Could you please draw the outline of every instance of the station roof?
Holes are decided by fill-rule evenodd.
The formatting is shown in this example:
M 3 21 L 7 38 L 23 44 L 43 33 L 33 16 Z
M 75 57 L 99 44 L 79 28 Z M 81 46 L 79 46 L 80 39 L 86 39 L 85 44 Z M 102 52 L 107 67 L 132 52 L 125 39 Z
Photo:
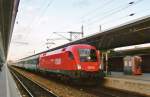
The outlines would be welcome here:
M 12 34 L 14 23 L 16 16 L 18 10 L 19 0 L 0 0 L 0 63 L 6 60 L 8 51 L 8 46 L 9 48 L 10 41 Z
M 110 58 L 117 57 L 124 57 L 130 55 L 131 56 L 138 55 L 142 56 L 140 55 L 150 55 L 150 47 L 144 47 L 140 48 L 135 48 L 129 49 L 118 51 L 111 50 L 109 56 Z
M 138 48 L 130 49 L 122 51 L 118 51 L 120 54 L 125 55 L 149 55 L 150 53 L 150 47 L 145 47 L 141 48 Z
M 74 41 L 51 49 L 34 55 L 37 55 L 45 52 L 52 51 L 58 49 L 74 44 L 89 44 L 95 46 L 97 49 L 102 50 L 106 50 L 115 48 L 120 47 L 135 45 L 147 43 L 150 43 L 150 15 L 132 21 L 118 26 L 111 29 L 109 29 L 100 33 L 86 37 L 85 38 Z M 32 56 L 34 56 L 33 54 Z M 28 58 L 27 56 L 26 58 Z
M 96 47 L 101 50 L 113 49 L 114 48 L 126 46 L 135 45 L 146 43 L 150 43 L 150 15 L 132 21 L 116 27 L 96 34 L 76 41 L 70 42 L 72 43 L 65 44 L 61 46 L 54 48 L 55 49 L 56 49 L 67 46 L 73 44 L 83 43 L 92 45 Z

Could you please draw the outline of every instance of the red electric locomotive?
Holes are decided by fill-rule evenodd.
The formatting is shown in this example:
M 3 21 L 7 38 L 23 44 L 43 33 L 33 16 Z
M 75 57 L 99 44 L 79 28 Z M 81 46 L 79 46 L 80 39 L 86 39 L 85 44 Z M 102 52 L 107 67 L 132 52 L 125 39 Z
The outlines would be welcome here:
M 75 45 L 71 45 L 67 47 L 63 48 L 57 50 L 44 53 L 40 55 L 39 60 L 38 68 L 41 70 L 47 71 L 55 73 L 62 75 L 71 77 L 72 78 L 90 78 L 88 77 L 96 78 L 100 77 L 100 62 L 98 52 L 97 53 L 96 48 L 90 45 L 84 44 L 77 44 Z
M 34 71 L 46 72 L 49 74 L 53 74 L 54 77 L 56 75 L 57 77 L 73 79 L 73 81 L 76 79 L 86 79 L 91 80 L 89 79 L 95 80 L 96 79 L 103 78 L 103 73 L 100 69 L 100 60 L 98 52 L 95 47 L 90 45 L 84 44 L 75 44 L 77 45 L 72 45 L 59 49 L 51 51 L 46 51 L 48 52 L 38 54 L 25 58 L 24 58 L 19 61 L 18 62 L 17 66 L 23 68 Z

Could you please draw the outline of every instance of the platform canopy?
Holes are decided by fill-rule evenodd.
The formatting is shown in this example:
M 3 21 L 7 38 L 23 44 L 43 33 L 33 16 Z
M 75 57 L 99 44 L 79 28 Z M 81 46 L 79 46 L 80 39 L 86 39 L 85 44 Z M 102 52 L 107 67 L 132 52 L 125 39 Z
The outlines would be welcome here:
M 50 49 L 46 51 L 42 52 L 39 53 L 34 55 L 28 56 L 29 57 L 41 54 L 42 53 L 55 50 L 58 49 L 63 48 L 70 45 L 75 44 L 89 44 L 95 46 L 97 49 L 102 50 L 108 50 L 120 47 L 135 45 L 141 44 L 150 43 L 150 15 L 132 21 L 118 26 L 111 29 L 109 29 L 100 33 L 98 33 L 94 35 L 89 36 L 82 39 L 77 40 L 60 46 Z
M 120 47 L 135 45 L 141 44 L 150 43 L 150 15 L 149 15 L 129 22 L 118 26 L 111 29 L 109 29 L 100 33 L 98 33 L 94 35 L 89 36 L 82 39 L 77 40 L 60 46 L 50 49 L 44 52 L 52 51 L 58 49 L 63 48 L 70 45 L 75 44 L 89 44 L 95 46 L 97 49 L 102 50 L 108 50 Z M 40 53 L 33 55 L 32 56 L 34 56 L 43 53 L 42 51 L 41 53 Z M 28 56 L 28 57 L 32 57 L 30 56 Z
M 0 0 L 0 63 L 5 61 L 7 57 L 8 50 L 10 42 L 10 40 L 11 38 L 14 25 L 14 23 L 16 16 L 18 10 L 19 0 Z
M 67 46 L 73 44 L 77 44 L 81 43 L 90 44 L 97 47 L 97 49 L 104 50 L 112 49 L 114 48 L 128 46 L 142 44 L 146 43 L 150 43 L 150 16 L 147 16 L 140 18 L 127 23 L 122 25 L 120 25 L 114 28 L 96 34 L 76 41 L 70 42 L 72 43 L 65 44 L 61 46 L 55 48 L 50 50 L 53 50 Z

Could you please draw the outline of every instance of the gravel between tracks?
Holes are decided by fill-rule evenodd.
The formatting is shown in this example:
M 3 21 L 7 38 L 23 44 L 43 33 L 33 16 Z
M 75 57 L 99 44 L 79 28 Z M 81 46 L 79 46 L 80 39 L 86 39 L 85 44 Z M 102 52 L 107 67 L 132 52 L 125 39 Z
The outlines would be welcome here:
M 75 89 L 76 88 L 72 88 L 66 85 L 59 83 L 57 83 L 57 82 L 46 79 L 37 75 L 26 71 L 21 69 L 16 68 L 12 68 L 14 69 L 20 73 L 21 74 L 31 79 L 32 80 L 33 80 L 42 85 L 51 91 L 55 94 L 61 97 L 100 97 L 93 94 L 88 93 L 84 91 Z

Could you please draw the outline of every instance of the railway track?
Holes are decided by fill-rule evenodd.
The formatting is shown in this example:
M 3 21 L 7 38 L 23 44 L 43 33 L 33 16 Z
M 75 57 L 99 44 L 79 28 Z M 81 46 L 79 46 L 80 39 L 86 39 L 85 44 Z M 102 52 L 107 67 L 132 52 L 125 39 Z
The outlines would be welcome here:
M 140 95 L 135 93 L 131 93 L 131 92 L 119 91 L 119 90 L 109 89 L 109 88 L 100 87 L 100 86 L 94 86 L 94 87 L 91 86 L 89 87 L 89 86 L 86 87 L 86 86 L 78 86 L 78 85 L 73 85 L 68 83 L 65 83 L 59 80 L 55 79 L 52 80 L 52 82 L 54 81 L 55 83 L 51 83 L 51 86 L 53 84 L 55 85 L 55 88 L 60 88 L 59 85 L 60 85 L 64 87 L 61 87 L 62 89 L 59 89 L 60 92 L 63 92 L 65 94 L 65 96 L 64 95 L 63 96 L 58 93 L 57 93 L 59 96 L 61 96 L 61 97 L 146 97 L 147 96 Z M 46 93 L 41 93 L 41 90 L 39 90 L 40 92 L 35 92 L 35 94 L 36 96 L 29 96 L 29 97 L 41 97 L 42 96 L 42 97 L 59 97 L 55 95 L 52 95 L 52 96 L 50 95 L 49 94 L 47 95 Z M 48 80 L 51 80 L 47 77 L 45 76 L 35 74 L 35 75 L 40 76 L 43 78 Z M 19 75 L 17 70 L 17 72 L 14 70 L 11 69 L 11 71 L 13 71 L 13 73 L 12 73 L 13 75 L 16 74 Z M 31 91 L 35 91 L 37 89 L 36 87 L 31 90 Z M 62 91 L 69 87 L 69 90 L 68 91 Z M 29 87 L 31 87 L 32 83 L 30 84 L 27 82 L 29 84 Z M 23 70 L 19 70 L 24 72 L 26 72 L 26 71 Z M 69 92 L 73 92 L 71 94 L 69 94 Z M 45 94 L 45 96 L 42 95 L 41 94 Z M 31 72 L 27 72 L 27 73 L 31 73 Z M 20 79 L 25 80 L 23 78 Z M 56 92 L 54 88 L 54 92 Z M 48 87 L 48 84 L 46 88 Z M 68 95 L 71 95 L 71 96 L 68 96 Z M 38 95 L 40 94 L 41 96 Z M 31 74 L 29 74 L 30 76 Z M 42 82 L 44 82 L 44 80 Z M 73 94 L 72 96 L 71 94 Z M 47 89 L 44 89 L 47 90 Z M 83 92 L 81 93 L 81 92 Z M 52 93 L 52 94 L 54 94 Z M 15 72 L 16 72 L 16 73 Z M 32 73 L 33 74 L 33 73 Z M 21 75 L 21 74 L 20 74 Z M 34 76 L 35 77 L 35 76 Z M 41 86 L 41 85 L 40 86 Z M 52 89 L 53 90 L 53 89 Z M 58 92 L 58 91 L 57 91 Z M 31 92 L 32 93 L 32 92 Z M 67 96 L 66 95 L 67 95 Z
M 34 81 L 33 81 L 28 78 L 23 76 L 17 72 L 11 69 L 12 70 L 10 70 L 13 76 L 17 82 L 21 86 L 24 91 L 25 92 L 23 96 L 28 97 L 59 97 L 56 95 L 52 92 L 47 89 Z

